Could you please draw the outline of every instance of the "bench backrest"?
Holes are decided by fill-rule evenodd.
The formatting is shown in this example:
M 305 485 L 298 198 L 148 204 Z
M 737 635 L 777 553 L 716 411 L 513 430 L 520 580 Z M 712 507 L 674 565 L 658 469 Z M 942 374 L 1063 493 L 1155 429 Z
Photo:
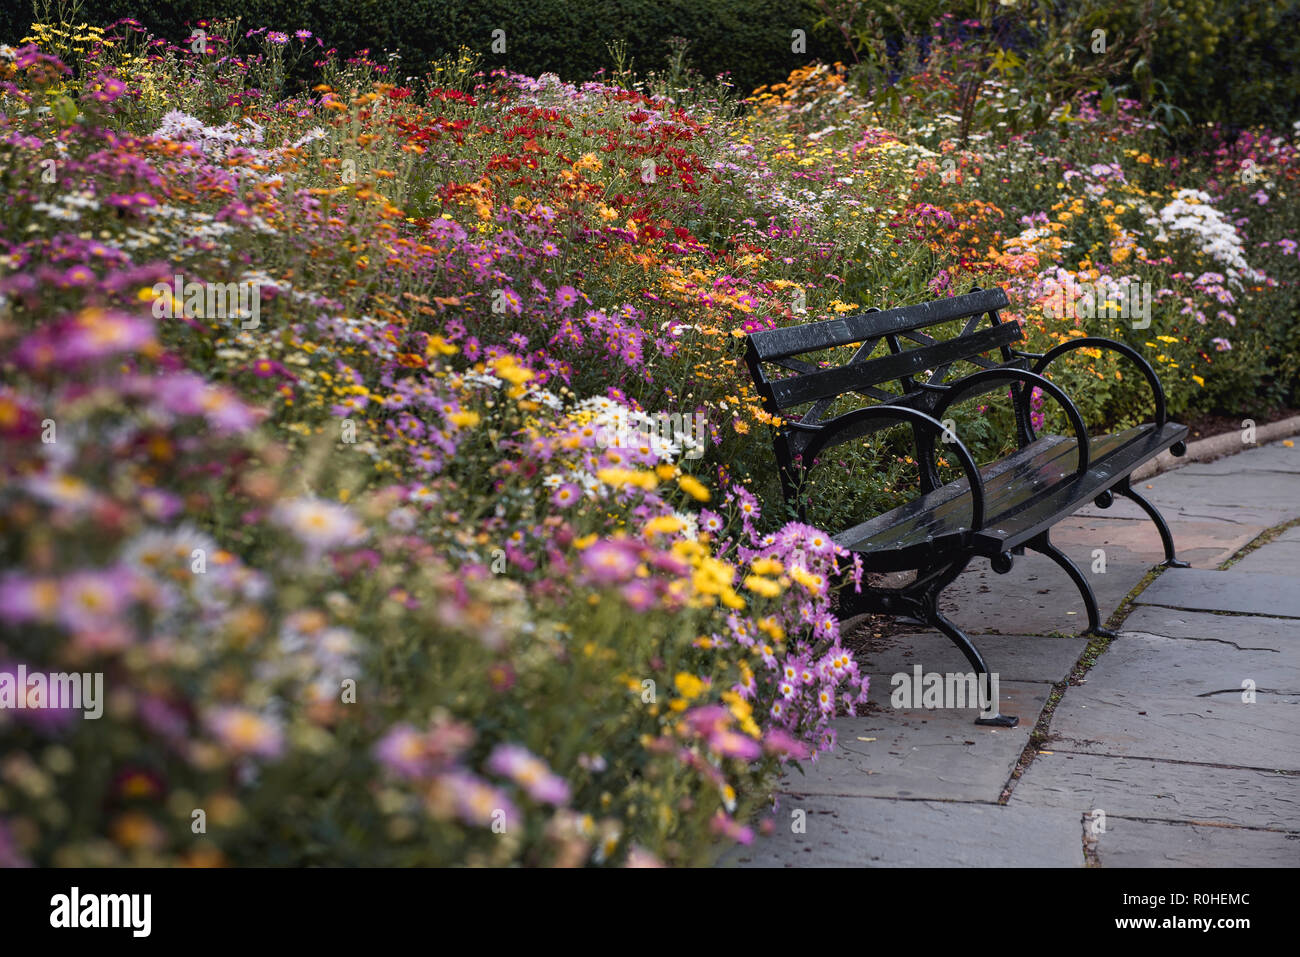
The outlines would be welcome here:
M 953 364 L 961 360 L 982 368 L 1025 365 L 1010 352 L 1010 345 L 1023 337 L 1019 322 L 1002 322 L 997 311 L 1010 305 L 1003 289 L 992 288 L 954 297 L 882 311 L 872 310 L 850 317 L 750 333 L 745 359 L 767 412 L 789 419 L 797 415 L 801 425 L 817 425 L 840 396 L 852 393 L 868 401 L 907 406 L 925 412 L 934 405 Z M 843 364 L 816 364 L 801 357 L 833 348 L 861 344 Z M 941 341 L 923 331 L 931 326 L 966 319 L 959 334 Z M 812 434 L 798 431 L 784 435 L 788 453 L 796 456 Z M 775 366 L 794 373 L 777 379 L 770 376 L 768 370 Z M 897 380 L 902 393 L 879 389 L 879 385 Z M 882 340 L 888 349 L 882 355 L 872 358 Z M 990 360 L 984 354 L 996 349 L 1002 361 Z M 811 406 L 799 414 L 799 406 Z M 979 328 L 987 316 L 988 326 Z M 920 382 L 916 376 L 928 373 Z

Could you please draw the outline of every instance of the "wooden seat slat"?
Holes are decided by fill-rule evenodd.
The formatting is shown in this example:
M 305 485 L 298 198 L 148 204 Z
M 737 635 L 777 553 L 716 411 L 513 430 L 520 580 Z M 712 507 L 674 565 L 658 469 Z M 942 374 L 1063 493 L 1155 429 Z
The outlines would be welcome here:
M 1072 480 L 1077 446 L 1071 437 L 1050 435 L 1041 437 L 1029 446 L 981 469 L 986 495 L 986 527 L 1007 530 L 1007 535 L 988 534 L 988 539 L 1002 540 L 1026 525 L 1025 507 L 1039 500 L 1046 501 L 1045 494 Z M 836 534 L 835 541 L 854 551 L 868 552 L 906 547 L 969 531 L 970 501 L 969 482 L 960 478 L 892 510 Z M 1149 455 L 1151 445 L 1167 447 L 1177 441 L 1182 427 L 1168 423 L 1159 435 L 1151 424 L 1093 438 L 1094 463 L 1090 475 L 1104 469 L 1107 473 L 1135 456 Z M 1093 496 L 1084 491 L 1084 502 Z

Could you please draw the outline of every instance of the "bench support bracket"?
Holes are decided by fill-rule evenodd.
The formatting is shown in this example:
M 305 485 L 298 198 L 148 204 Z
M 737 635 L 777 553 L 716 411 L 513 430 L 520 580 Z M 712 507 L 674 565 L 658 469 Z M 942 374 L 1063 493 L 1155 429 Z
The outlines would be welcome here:
M 970 638 L 959 628 L 937 609 L 937 594 L 933 594 L 926 602 L 927 620 L 951 640 L 963 653 L 971 664 L 975 671 L 977 683 L 976 687 L 981 689 L 992 686 L 988 679 L 989 670 L 982 656 Z M 1000 713 L 998 702 L 988 702 L 994 712 L 991 716 L 980 715 L 974 723 L 981 725 L 1004 727 L 1016 727 L 1019 722 L 1018 716 L 1004 715 Z
M 873 588 L 864 584 L 861 594 L 845 590 L 840 592 L 840 616 L 843 621 L 861 611 L 890 614 L 896 617 L 907 616 L 933 626 L 951 640 L 967 659 L 974 670 L 978 688 L 990 687 L 988 666 L 972 641 L 959 627 L 944 616 L 938 609 L 938 598 L 943 589 L 958 577 L 971 560 L 968 555 L 957 560 L 919 571 L 913 583 L 894 588 Z M 975 724 L 1000 727 L 1016 727 L 1019 722 L 1018 716 L 1000 714 L 997 702 L 989 702 L 995 714 L 977 717 Z
M 1171 532 L 1166 521 L 1155 505 L 1139 493 L 1132 489 L 1129 479 L 1125 478 L 1113 491 L 1135 502 L 1150 518 L 1156 526 L 1165 552 L 1165 560 L 1161 563 L 1162 567 L 1181 568 L 1190 567 L 1190 563 L 1176 558 L 1175 548 Z
M 1078 589 L 1084 602 L 1088 618 L 1088 627 L 1084 633 L 1107 637 L 1115 637 L 1114 632 L 1102 626 L 1098 604 L 1090 582 L 1074 562 L 1051 542 L 1047 531 L 1043 531 L 1026 543 L 1026 547 L 1050 558 L 1067 573 Z

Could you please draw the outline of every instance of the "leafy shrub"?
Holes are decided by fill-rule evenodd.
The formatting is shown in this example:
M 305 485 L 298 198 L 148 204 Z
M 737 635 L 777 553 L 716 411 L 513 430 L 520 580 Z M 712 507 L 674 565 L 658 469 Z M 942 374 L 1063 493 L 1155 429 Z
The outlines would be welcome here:
M 420 73 L 431 61 L 467 48 L 481 55 L 484 66 L 533 75 L 552 71 L 566 79 L 581 80 L 613 65 L 609 44 L 622 40 L 634 69 L 659 68 L 669 57 L 674 36 L 688 40 L 687 62 L 706 77 L 726 72 L 743 95 L 758 85 L 784 78 L 794 68 L 824 53 L 827 48 L 812 36 L 815 14 L 808 0 L 786 3 L 775 0 L 631 0 L 595 4 L 578 0 L 219 0 L 178 0 L 174 3 L 154 0 L 97 0 L 78 15 L 104 26 L 121 17 L 134 17 L 155 33 L 177 43 L 188 35 L 187 26 L 203 18 L 242 18 L 243 24 L 287 31 L 307 29 L 345 57 L 367 48 L 381 60 L 380 51 L 400 52 L 397 76 Z M 0 33 L 14 43 L 24 34 L 31 20 L 14 11 Z M 806 52 L 792 50 L 794 29 L 807 35 Z M 493 53 L 494 31 L 504 31 L 505 53 Z

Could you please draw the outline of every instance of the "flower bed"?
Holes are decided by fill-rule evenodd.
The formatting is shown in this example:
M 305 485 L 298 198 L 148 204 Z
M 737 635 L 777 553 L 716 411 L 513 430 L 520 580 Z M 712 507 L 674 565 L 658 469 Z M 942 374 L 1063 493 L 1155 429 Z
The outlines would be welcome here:
M 696 864 L 776 823 L 768 793 L 774 771 L 834 746 L 831 718 L 866 702 L 868 679 L 840 642 L 831 583 L 861 574 L 820 528 L 789 521 L 769 481 L 764 414 L 736 360 L 745 330 L 905 302 L 993 280 L 1007 285 L 1034 347 L 1114 326 L 1044 312 L 1047 279 L 1158 281 L 1152 325 L 1135 338 L 1160 366 L 1178 410 L 1221 381 L 1261 374 L 1242 354 L 1286 347 L 1262 321 L 1293 296 L 1296 248 L 1284 192 L 1296 166 L 1289 139 L 1247 139 L 1262 201 L 1225 182 L 1233 151 L 1179 163 L 1153 158 L 1148 131 L 1130 117 L 1086 116 L 1108 145 L 954 150 L 941 131 L 872 126 L 829 68 L 801 72 L 743 114 L 701 97 L 691 107 L 609 84 L 479 73 L 467 58 L 407 79 L 364 57 L 339 64 L 305 35 L 221 28 L 183 47 L 145 38 L 129 22 L 109 32 L 47 25 L 24 46 L 0 49 L 0 169 L 8 202 L 0 213 L 0 549 L 0 673 L 103 673 L 102 717 L 51 707 L 0 710 L 0 864 Z M 1139 408 L 1137 387 L 1099 356 L 1071 385 L 1094 421 L 1118 423 Z M 885 500 L 908 464 L 884 445 L 857 453 L 880 478 L 846 482 L 837 509 Z M 318 86 L 296 93 L 284 86 L 288 63 L 320 57 Z M 992 406 L 962 427 L 992 442 Z

